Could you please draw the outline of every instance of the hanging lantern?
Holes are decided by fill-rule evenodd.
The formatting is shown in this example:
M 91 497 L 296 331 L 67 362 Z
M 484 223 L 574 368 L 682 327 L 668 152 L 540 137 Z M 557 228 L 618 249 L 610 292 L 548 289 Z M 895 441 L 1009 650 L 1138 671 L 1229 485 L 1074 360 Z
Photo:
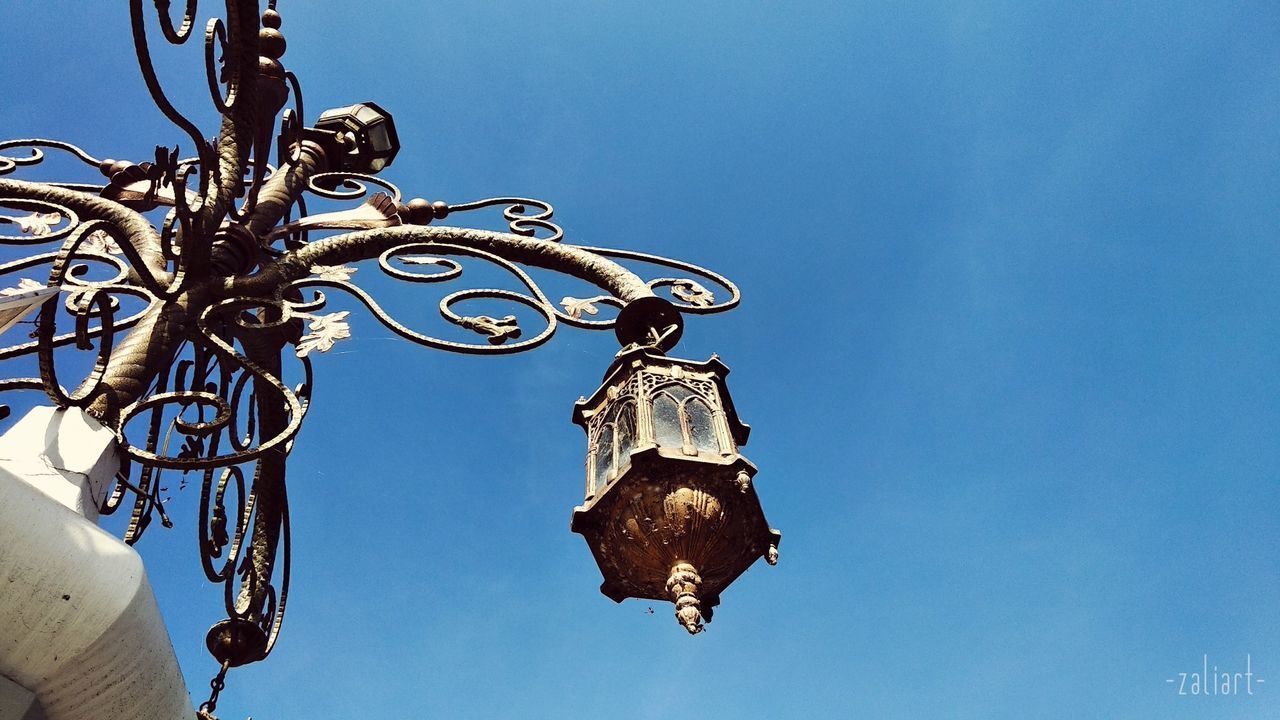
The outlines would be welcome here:
M 319 142 L 325 147 L 332 169 L 347 172 L 374 174 L 391 164 L 400 147 L 394 123 L 390 114 L 371 101 L 328 110 L 321 114 L 314 128 L 307 133 L 310 138 Z
M 704 617 L 709 622 L 721 592 L 760 557 L 776 564 L 780 533 L 768 526 L 752 482 L 757 468 L 739 453 L 750 429 L 738 419 L 724 381 L 728 368 L 715 357 L 701 363 L 667 357 L 652 348 L 632 347 L 620 354 L 595 394 L 576 403 L 573 420 L 588 433 L 586 499 L 573 513 L 572 530 L 584 536 L 603 575 L 602 593 L 618 602 L 628 597 L 674 601 L 677 620 L 691 633 L 701 632 Z

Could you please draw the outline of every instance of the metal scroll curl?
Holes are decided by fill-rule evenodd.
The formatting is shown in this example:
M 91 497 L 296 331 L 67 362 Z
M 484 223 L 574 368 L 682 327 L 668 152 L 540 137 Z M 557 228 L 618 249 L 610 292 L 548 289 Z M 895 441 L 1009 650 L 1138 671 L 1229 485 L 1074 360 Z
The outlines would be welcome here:
M 393 277 L 414 282 L 439 282 L 457 277 L 463 270 L 457 262 L 437 255 L 462 255 L 485 260 L 507 270 L 523 284 L 529 294 L 504 289 L 484 288 L 461 290 L 445 296 L 438 305 L 441 316 L 455 325 L 488 336 L 487 344 L 458 342 L 430 336 L 411 329 L 394 318 L 363 289 L 345 279 L 314 277 L 294 281 L 281 289 L 276 298 L 287 303 L 294 315 L 304 316 L 325 306 L 326 298 L 319 292 L 310 300 L 283 300 L 293 293 L 309 288 L 326 287 L 340 290 L 356 298 L 386 327 L 400 336 L 427 347 L 469 354 L 510 354 L 538 347 L 549 340 L 557 328 L 557 312 L 540 288 L 520 267 L 492 253 L 463 246 L 441 243 L 408 243 L 386 250 L 379 258 L 380 268 Z M 459 303 L 478 299 L 512 301 L 532 309 L 544 320 L 545 326 L 530 338 L 518 325 L 514 316 L 495 318 L 484 315 L 465 315 L 456 310 Z M 416 264 L 440 266 L 443 270 L 430 273 L 420 273 L 405 271 L 392 265 L 393 260 L 407 257 L 417 260 Z M 416 252 L 431 253 L 426 259 L 407 255 Z
M 113 227 L 104 221 L 92 220 L 82 223 L 72 213 L 64 230 L 69 236 L 59 250 L 34 255 L 0 265 L 0 276 L 18 277 L 17 289 L 55 287 L 63 291 L 49 297 L 42 305 L 29 341 L 16 343 L 0 348 L 0 361 L 35 354 L 42 377 L 0 381 L 0 391 L 42 389 L 57 407 L 85 407 L 98 390 L 115 341 L 115 333 L 136 324 L 155 305 L 156 297 L 145 288 L 133 284 L 132 269 L 126 260 L 104 251 L 112 239 Z M 59 351 L 72 343 L 79 349 L 94 351 L 94 361 L 88 376 L 70 391 L 60 382 L 59 361 L 65 354 Z M 122 296 L 130 296 L 143 302 L 141 309 L 127 317 L 119 318 Z M 58 332 L 60 310 L 70 315 L 74 326 L 69 332 Z M 47 272 L 47 283 L 21 277 L 34 269 L 39 277 Z M 90 272 L 94 266 L 108 270 L 107 276 Z M 0 405 L 0 416 L 8 416 L 8 408 Z M 0 203 L 11 205 L 15 201 L 4 199 Z M 100 279 L 85 279 L 93 274 Z
M 120 307 L 115 294 L 130 295 L 145 301 L 147 305 L 141 311 L 122 319 L 111 318 L 116 331 L 133 326 L 149 310 L 158 297 L 151 290 L 161 288 L 152 280 L 150 289 L 132 284 L 135 269 L 137 278 L 145 280 L 150 278 L 140 258 L 132 266 L 123 259 L 104 251 L 109 247 L 120 252 L 125 252 L 114 244 L 114 238 L 119 237 L 114 227 L 104 221 L 92 220 L 81 224 L 77 221 L 68 229 L 73 233 L 60 250 L 30 256 L 0 265 L 0 276 L 20 274 L 47 264 L 52 266 L 47 283 L 36 283 L 28 278 L 20 280 L 20 288 L 27 283 L 61 288 L 68 293 L 65 303 L 67 311 L 75 315 L 81 313 L 75 307 L 85 295 L 99 292 L 108 294 L 111 313 Z M 61 347 L 73 341 L 83 344 L 84 338 L 96 338 L 104 332 L 100 324 L 61 335 L 55 334 L 47 341 L 51 348 Z M 0 361 L 34 352 L 42 341 L 33 341 L 0 348 Z M 83 279 L 89 272 L 91 264 L 97 264 L 113 271 L 110 277 L 92 281 Z
M 114 232 L 113 226 L 103 221 L 93 220 L 77 226 L 60 251 L 54 255 L 48 283 L 52 287 L 62 287 L 71 293 L 64 303 L 75 319 L 74 333 L 59 336 L 56 331 L 58 296 L 51 297 L 42 304 L 37 323 L 37 338 L 34 344 L 45 389 L 51 400 L 60 407 L 86 407 L 98 391 L 111 354 L 116 326 L 115 316 L 119 305 L 111 293 L 128 293 L 148 300 L 148 309 L 156 299 L 147 289 L 119 283 L 123 270 L 113 256 L 97 253 L 86 254 L 115 265 L 118 271 L 116 277 L 107 282 L 81 282 L 75 276 L 83 274 L 84 265 L 74 263 L 83 256 L 77 252 L 94 231 Z M 96 357 L 93 368 L 75 391 L 69 393 L 59 384 L 54 350 L 72 339 L 81 350 L 93 350 L 93 340 L 97 341 Z M 22 354 L 31 344 L 25 344 L 10 350 L 13 355 Z M 144 310 L 128 319 L 134 323 L 148 310 Z M 14 264 L 20 266 L 32 262 L 32 257 Z M 90 320 L 98 320 L 95 327 Z
M 495 197 L 449 206 L 449 213 L 466 212 L 490 207 L 503 206 L 503 216 L 512 232 L 525 237 L 535 237 L 538 230 L 550 232 L 549 236 L 540 239 L 549 242 L 559 242 L 563 239 L 564 231 L 559 225 L 551 221 L 555 209 L 547 202 L 531 198 L 509 197 Z
M 40 352 L 44 348 L 51 354 L 55 349 L 75 343 L 83 349 L 86 342 L 105 334 L 109 335 L 135 325 L 147 312 L 149 306 L 120 320 L 113 319 L 118 307 L 114 294 L 131 295 L 143 300 L 155 300 L 152 296 L 138 288 L 127 285 L 103 284 L 65 297 L 64 306 L 76 319 L 76 328 L 71 332 L 58 334 L 52 324 L 45 335 L 38 321 L 36 339 L 0 348 L 0 361 Z M 57 298 L 51 298 L 47 303 L 51 308 L 48 312 L 52 315 L 56 310 Z M 106 315 L 111 317 L 109 326 L 100 321 L 104 308 Z M 108 337 L 106 344 L 110 345 L 113 341 Z M 97 324 L 90 323 L 94 319 L 100 320 Z
M 42 148 L 56 149 L 70 154 L 92 167 L 97 168 L 101 161 L 95 158 L 77 146 L 70 143 L 56 140 L 40 138 L 29 138 L 0 141 L 0 176 L 7 175 L 19 167 L 35 165 L 41 163 L 45 156 Z M 10 157 L 4 152 L 16 148 L 25 148 L 30 150 L 30 154 L 25 157 Z
M 10 225 L 16 227 L 18 234 L 0 233 L 0 243 L 8 245 L 31 245 L 42 244 L 60 240 L 69 236 L 80 225 L 80 219 L 76 213 L 66 206 L 43 200 L 16 198 L 1 198 L 0 207 L 17 209 L 29 213 L 24 216 L 0 214 L 0 225 Z
M 132 404 L 121 413 L 119 437 L 121 450 L 130 458 L 147 466 L 185 470 L 202 470 L 244 463 L 275 451 L 285 450 L 300 428 L 307 407 L 306 396 L 310 387 L 291 388 L 238 351 L 222 334 L 212 327 L 215 320 L 224 320 L 235 325 L 238 332 L 268 331 L 281 328 L 294 319 L 282 303 L 266 299 L 231 298 L 215 304 L 204 310 L 197 321 L 197 342 L 217 356 L 218 363 L 251 376 L 231 384 L 226 378 L 222 383 L 155 393 Z M 131 422 L 144 413 L 172 405 L 181 413 L 196 408 L 199 416 L 191 421 L 180 416 L 174 420 L 176 430 L 186 438 L 208 439 L 209 453 L 164 453 L 153 447 L 150 437 L 145 445 L 139 446 L 129 442 L 126 432 Z M 259 386 L 277 395 L 288 417 L 285 427 L 272 437 L 259 439 L 252 447 L 235 432 L 233 420 L 238 416 L 241 395 L 247 378 L 254 381 L 255 393 Z M 230 451 L 224 451 L 211 439 L 230 431 L 233 438 Z M 264 311 L 258 322 L 246 322 L 243 312 L 256 308 Z
M 375 175 L 352 172 L 335 172 L 318 173 L 309 178 L 307 188 L 309 192 L 324 198 L 338 200 L 360 200 L 369 195 L 369 185 L 375 185 L 387 191 L 395 202 L 401 202 L 402 194 L 398 186 L 391 182 Z
M 392 277 L 410 282 L 441 282 L 451 280 L 460 276 L 462 272 L 462 266 L 451 259 L 430 254 L 425 256 L 408 256 L 404 253 L 422 251 L 433 253 L 438 246 L 430 243 L 402 245 L 389 249 L 381 254 L 378 259 L 379 265 L 383 272 Z M 396 267 L 390 262 L 397 259 L 408 266 L 434 266 L 442 269 L 431 272 L 412 271 Z
M 147 20 L 142 0 L 130 0 L 131 28 L 138 66 L 153 102 L 166 118 L 188 136 L 198 156 L 197 161 L 186 165 L 197 169 L 199 202 L 192 208 L 179 208 L 179 214 L 200 213 L 209 197 L 212 177 L 219 167 L 218 156 L 197 125 L 173 106 L 159 80 L 151 54 L 147 31 Z M 234 33 L 229 33 L 223 19 L 214 17 L 205 24 L 203 55 L 206 81 L 213 106 L 222 116 L 229 116 L 236 110 L 246 79 L 252 79 L 253 68 L 244 68 Z M 192 37 L 197 7 L 197 0 L 187 0 L 180 23 L 176 28 L 169 10 L 170 3 L 157 0 L 155 8 L 162 34 L 171 45 L 183 45 Z M 255 166 L 242 209 L 237 209 L 231 201 L 222 208 L 236 222 L 244 220 L 256 205 L 259 191 L 266 177 L 264 172 L 266 143 L 259 137 L 251 149 L 254 157 L 261 156 Z M 0 174 L 4 173 L 4 165 L 0 163 Z
M 239 77 L 237 73 L 220 73 L 215 52 L 216 48 L 222 50 L 224 60 L 226 60 L 227 39 L 224 25 L 221 18 L 212 18 L 207 22 L 205 35 L 204 56 L 207 81 L 212 101 L 219 114 L 228 114 L 237 101 Z M 220 75 L 225 75 L 227 89 L 225 97 L 220 89 Z M 189 35 L 192 16 L 188 15 L 185 21 L 189 24 L 186 29 Z M 191 0 L 192 4 L 190 9 L 194 11 L 194 0 Z
M 201 479 L 200 542 L 202 564 L 210 581 L 223 582 L 235 573 L 242 549 L 247 545 L 246 528 L 254 509 L 259 471 L 255 465 L 249 487 L 245 489 L 246 468 L 263 455 L 254 441 L 259 431 L 255 415 L 259 376 L 207 343 L 197 341 L 184 344 L 177 362 L 157 379 L 153 393 L 121 421 L 118 436 L 129 458 L 156 456 L 161 461 L 130 462 L 101 509 L 104 515 L 117 510 L 127 492 L 134 493 L 134 509 L 123 539 L 131 544 L 139 540 L 156 515 L 169 527 L 164 495 L 174 480 L 165 474 L 176 469 L 180 471 L 179 490 L 188 484 L 188 472 L 196 471 Z M 303 360 L 307 380 L 293 390 L 305 412 L 311 385 L 311 367 Z M 135 425 L 146 427 L 140 449 L 128 446 L 124 428 Z M 137 470 L 136 477 L 130 478 L 129 466 Z
M 210 170 L 217 167 L 216 159 L 211 148 L 196 125 L 174 108 L 160 84 L 151 56 L 147 37 L 145 15 L 142 0 L 130 0 L 131 29 L 139 68 L 154 104 L 176 126 L 187 134 L 200 157 L 199 194 L 202 198 L 206 196 L 209 185 Z M 190 37 L 197 5 L 196 0 L 188 0 L 181 26 L 175 30 L 167 9 L 167 3 L 158 3 L 156 8 L 163 34 L 171 44 L 180 45 L 186 42 Z
M 234 465 L 220 469 L 210 468 L 203 471 L 199 514 L 200 522 L 198 533 L 202 566 L 209 582 L 225 582 L 234 575 L 249 528 L 257 496 L 257 468 L 250 483 L 247 487 L 243 467 Z
M 58 383 L 53 354 L 52 339 L 55 333 L 56 297 L 47 300 L 41 310 L 38 326 L 39 340 L 38 353 L 41 375 L 46 392 L 54 403 L 60 407 L 86 407 L 99 388 L 110 357 L 114 336 L 112 305 L 103 290 L 94 288 L 81 294 L 75 308 L 76 326 L 76 345 L 82 349 L 92 349 L 89 333 L 89 316 L 96 315 L 99 319 L 101 332 L 97 335 L 98 347 L 93 369 L 74 392 L 69 393 Z
M 582 250 L 618 260 L 630 260 L 672 268 L 710 281 L 727 291 L 727 296 L 717 300 L 715 294 L 700 282 L 691 278 L 660 278 L 647 281 L 652 289 L 670 288 L 673 304 L 683 312 L 695 314 L 709 314 L 725 311 L 735 307 L 741 302 L 741 293 L 737 286 L 725 276 L 698 265 L 656 255 L 634 251 L 599 247 L 579 246 Z
M 576 249 L 616 260 L 628 260 L 665 267 L 688 273 L 687 277 L 661 277 L 646 281 L 651 290 L 668 292 L 671 303 L 682 312 L 694 314 L 708 314 L 728 310 L 739 304 L 741 296 L 737 286 L 725 276 L 697 265 L 656 255 L 619 249 L 573 245 Z M 616 318 L 588 319 L 601 314 L 601 305 L 618 310 L 623 306 L 622 300 L 607 294 L 581 298 L 569 296 L 563 298 L 555 311 L 559 320 L 571 326 L 587 329 L 608 329 L 614 327 Z M 720 293 L 713 291 L 707 285 L 718 288 Z

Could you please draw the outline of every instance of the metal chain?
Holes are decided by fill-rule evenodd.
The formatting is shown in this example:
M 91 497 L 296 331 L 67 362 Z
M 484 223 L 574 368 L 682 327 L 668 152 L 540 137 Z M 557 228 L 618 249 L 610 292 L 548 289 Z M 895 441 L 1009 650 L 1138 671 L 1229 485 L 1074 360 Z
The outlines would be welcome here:
M 230 665 L 229 661 L 224 661 L 219 671 L 210 682 L 211 692 L 209 699 L 200 705 L 198 713 L 198 717 L 202 720 L 218 720 L 212 713 L 216 709 L 218 697 L 220 693 L 225 687 L 225 677 Z

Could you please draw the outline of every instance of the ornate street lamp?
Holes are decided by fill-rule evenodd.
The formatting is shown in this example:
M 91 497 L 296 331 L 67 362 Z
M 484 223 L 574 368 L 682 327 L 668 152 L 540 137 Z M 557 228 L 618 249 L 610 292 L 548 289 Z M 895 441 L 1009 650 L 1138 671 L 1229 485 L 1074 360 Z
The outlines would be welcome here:
M 701 632 L 703 618 L 709 621 L 722 591 L 760 556 L 776 564 L 780 534 L 767 525 L 751 480 L 757 470 L 737 449 L 747 441 L 749 427 L 738 419 L 723 378 L 729 371 L 716 357 L 701 363 L 667 357 L 655 348 L 635 345 L 619 354 L 598 391 L 575 405 L 574 420 L 586 430 L 588 439 L 586 503 L 574 511 L 572 529 L 585 537 L 605 578 L 601 591 L 616 602 L 631 597 L 674 601 L 678 621 L 691 633 Z
M 152 65 L 143 0 L 130 0 L 133 36 L 143 77 L 157 107 L 191 140 L 190 157 L 164 146 L 147 162 L 100 160 L 72 144 L 39 138 L 0 142 L 0 176 L 40 162 L 47 148 L 65 152 L 101 174 L 107 182 L 32 182 L 0 177 L 0 205 L 0 220 L 0 243 L 42 247 L 28 257 L 0 264 L 0 274 L 18 294 L 13 317 L 41 301 L 35 332 L 0 350 L 0 359 L 37 357 L 40 376 L 0 380 L 0 390 L 41 390 L 60 408 L 81 408 L 114 433 L 123 464 L 100 512 L 133 506 L 124 539 L 136 543 L 156 516 L 168 525 L 161 490 L 165 473 L 194 474 L 199 486 L 199 560 L 209 580 L 224 586 L 226 617 L 213 624 L 205 642 L 220 667 L 201 713 L 211 718 L 228 669 L 266 658 L 279 637 L 289 590 L 290 541 L 286 465 L 313 393 L 311 359 L 351 335 L 346 312 L 324 312 L 330 293 L 352 296 L 385 328 L 426 347 L 473 354 L 515 353 L 547 343 L 560 325 L 615 331 L 622 347 L 599 390 L 575 408 L 574 420 L 588 432 L 587 501 L 574 512 L 572 528 L 585 537 L 603 574 L 605 595 L 671 600 L 681 625 L 697 633 L 728 585 L 761 556 L 774 563 L 780 536 L 766 524 L 752 481 L 756 468 L 738 452 L 748 437 L 728 394 L 721 361 L 694 362 L 666 356 L 682 333 L 684 313 L 713 313 L 737 306 L 739 291 L 728 279 L 695 265 L 632 251 L 569 244 L 546 202 L 502 196 L 461 203 L 403 198 L 398 187 L 374 175 L 394 161 L 400 145 L 391 115 L 371 101 L 325 112 L 308 128 L 299 83 L 280 63 L 286 46 L 274 0 L 261 12 L 256 0 L 230 0 L 226 16 L 205 25 L 206 77 L 221 123 L 213 142 L 169 103 Z M 459 279 L 465 262 L 489 263 L 507 272 L 520 289 L 462 289 L 443 296 L 437 309 L 456 337 L 437 336 L 402 324 L 351 279 L 359 262 L 377 260 L 372 272 L 421 285 Z M 597 296 L 551 302 L 526 269 L 551 270 L 597 286 Z M 178 24 L 169 16 L 169 3 L 156 0 L 160 30 L 171 44 L 184 44 L 195 26 L 193 0 Z M 437 221 L 489 208 L 501 208 L 506 231 L 439 226 Z M 505 301 L 539 317 L 535 327 L 522 327 L 516 315 L 468 314 L 463 307 L 477 299 Z M 89 375 L 68 391 L 63 358 L 73 347 L 95 353 Z M 679 276 L 645 280 L 624 264 L 660 265 Z M 343 211 L 307 213 L 307 196 L 349 203 Z

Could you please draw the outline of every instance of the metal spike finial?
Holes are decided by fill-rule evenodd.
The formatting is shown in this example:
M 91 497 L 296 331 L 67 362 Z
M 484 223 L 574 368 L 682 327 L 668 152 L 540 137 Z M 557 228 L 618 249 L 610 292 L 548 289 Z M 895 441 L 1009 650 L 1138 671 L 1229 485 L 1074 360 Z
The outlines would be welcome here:
M 667 581 L 667 589 L 671 593 L 676 607 L 675 616 L 690 634 L 697 634 L 705 630 L 700 609 L 701 604 L 697 594 L 698 588 L 702 581 L 693 565 L 682 561 L 674 566 Z

